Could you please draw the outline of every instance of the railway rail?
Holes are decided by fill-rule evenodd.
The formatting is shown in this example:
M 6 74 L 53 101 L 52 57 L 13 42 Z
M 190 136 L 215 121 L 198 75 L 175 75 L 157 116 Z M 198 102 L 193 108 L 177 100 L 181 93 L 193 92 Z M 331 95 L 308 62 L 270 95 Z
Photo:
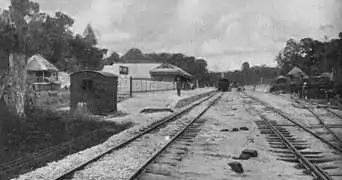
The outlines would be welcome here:
M 168 124 L 178 119 L 186 114 L 196 107 L 205 102 L 209 100 L 219 93 L 215 92 L 208 97 L 178 112 L 174 113 L 170 116 L 162 119 L 152 124 L 147 127 L 140 130 L 140 133 L 119 144 L 114 147 L 112 147 L 100 154 L 74 167 L 68 171 L 62 173 L 54 178 L 52 179 L 56 180 L 60 180 L 69 179 L 77 172 L 80 171 L 89 165 L 99 160 L 108 154 L 125 147 L 126 146 L 136 141 L 145 135 L 152 134 Z
M 318 120 L 318 124 L 316 125 L 320 125 L 325 129 L 326 129 L 331 136 L 332 136 L 335 141 L 335 142 L 332 143 L 331 141 L 318 135 L 309 128 L 311 127 L 306 127 L 295 120 L 287 116 L 285 113 L 278 109 L 271 106 L 267 103 L 255 97 L 247 95 L 246 93 L 243 94 L 251 98 L 256 101 L 260 102 L 261 104 L 265 106 L 270 110 L 276 113 L 285 119 L 289 121 L 294 125 L 299 127 L 303 130 L 309 133 L 314 136 L 318 139 L 332 148 L 336 150 L 341 153 L 342 153 L 342 144 L 340 138 L 338 137 L 337 136 L 335 132 L 331 130 L 331 128 L 314 112 L 308 107 L 302 104 L 302 107 L 308 110 L 309 110 L 310 113 L 314 115 L 314 117 Z
M 156 179 L 160 180 L 169 178 L 167 177 L 173 175 L 170 171 L 171 168 L 172 170 L 172 166 L 175 166 L 174 162 L 180 160 L 187 150 L 187 146 L 190 146 L 193 139 L 199 131 L 201 126 L 206 122 L 202 119 L 200 119 L 202 115 L 218 101 L 222 97 L 223 93 L 221 93 L 218 97 L 213 100 L 205 109 L 194 118 L 180 131 L 175 135 L 173 137 L 167 144 L 162 147 L 153 155 L 139 168 L 127 179 L 130 180 L 151 180 Z
M 335 150 L 329 154 L 331 157 L 331 154 L 337 155 L 335 159 L 326 160 L 326 156 L 320 156 L 324 152 L 310 151 L 305 151 L 308 149 L 306 142 L 294 137 L 286 128 L 286 126 L 279 124 L 275 121 L 272 121 L 265 115 L 259 110 L 251 105 L 251 103 L 245 103 L 249 105 L 257 115 L 261 117 L 263 121 L 258 121 L 257 124 L 262 134 L 268 135 L 267 140 L 271 146 L 271 148 L 278 149 L 282 149 L 281 151 L 275 150 L 273 151 L 279 154 L 281 160 L 288 162 L 300 163 L 299 168 L 304 168 L 306 174 L 310 174 L 312 176 L 316 179 L 323 180 L 330 180 L 341 179 L 342 174 L 338 173 L 335 171 L 327 171 L 329 170 L 342 168 L 337 166 L 328 166 L 324 163 L 336 161 L 339 165 L 342 161 L 342 149 L 339 143 L 335 138 L 335 143 L 331 143 L 331 142 L 319 136 L 308 128 L 305 127 L 289 117 L 281 111 L 271 106 L 267 103 L 259 99 L 249 95 L 245 93 L 241 93 L 242 98 L 249 98 L 260 104 L 275 113 L 279 115 L 286 120 L 289 121 L 297 127 L 299 127 L 312 135 Z M 325 129 L 329 129 L 329 127 L 325 127 Z M 331 131 L 327 130 L 330 134 L 331 134 Z M 285 149 L 289 151 L 283 150 Z
M 317 103 L 312 102 L 308 100 L 302 99 L 296 99 L 291 96 L 289 99 L 289 97 L 278 94 L 271 93 L 269 94 L 275 95 L 279 97 L 282 97 L 283 98 L 292 100 L 298 104 L 300 104 L 304 106 L 306 108 L 307 108 L 309 107 L 303 104 L 305 103 L 310 105 L 310 106 L 314 105 L 313 106 L 319 107 L 320 105 Z M 326 107 L 322 106 L 323 107 L 319 109 L 324 109 L 324 110 L 338 118 L 342 121 L 342 116 L 333 111 L 328 107 Z
M 273 95 L 286 99 L 296 102 L 300 107 L 301 108 L 305 109 L 311 113 L 318 121 L 318 125 L 323 128 L 327 131 L 333 136 L 334 141 L 337 142 L 336 146 L 338 146 L 342 149 L 342 139 L 333 131 L 331 127 L 340 128 L 342 125 L 342 116 L 340 115 L 328 108 L 320 108 L 318 109 L 322 109 L 336 118 L 323 118 L 327 116 L 324 114 L 317 113 L 315 109 L 315 108 L 310 107 L 313 106 L 317 107 L 320 105 L 304 99 L 296 99 L 291 96 L 290 98 L 285 96 L 280 95 L 271 93 Z M 327 122 L 330 121 L 330 123 Z

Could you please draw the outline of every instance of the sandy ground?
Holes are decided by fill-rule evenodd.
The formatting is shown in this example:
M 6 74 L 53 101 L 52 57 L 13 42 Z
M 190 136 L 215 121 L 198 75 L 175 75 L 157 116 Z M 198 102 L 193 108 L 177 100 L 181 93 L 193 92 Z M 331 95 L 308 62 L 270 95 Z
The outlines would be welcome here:
M 61 160 L 49 163 L 45 166 L 37 169 L 28 173 L 22 175 L 16 179 L 26 180 L 41 179 L 47 180 L 73 167 L 106 150 L 110 147 L 113 147 L 118 144 L 128 139 L 138 132 L 139 132 L 139 129 L 143 128 L 152 123 L 171 114 L 167 112 L 159 113 L 141 114 L 140 111 L 147 106 L 166 106 L 175 100 L 167 97 L 173 97 L 172 93 L 175 92 L 166 91 L 165 92 L 161 92 L 140 94 L 140 95 L 123 102 L 119 106 L 119 110 L 129 114 L 123 117 L 119 117 L 107 118 L 107 120 L 120 122 L 125 121 L 131 121 L 137 124 L 136 126 L 114 135 L 107 140 L 103 143 L 84 150 L 74 154 L 70 155 L 65 158 Z M 198 89 L 194 91 L 188 91 L 185 93 L 183 93 L 183 97 L 197 94 L 213 90 L 205 88 L 203 89 Z M 158 146 L 158 143 L 154 143 L 154 145 Z M 183 108 L 187 108 L 187 106 Z
M 199 89 L 183 91 L 181 97 L 177 96 L 176 91 L 165 91 L 145 93 L 135 93 L 133 97 L 119 103 L 118 104 L 118 109 L 119 111 L 132 112 L 138 112 L 144 108 L 149 107 L 167 107 L 181 99 L 185 98 L 199 94 L 214 90 L 213 88 L 197 88 Z
M 145 135 L 138 140 L 124 148 L 107 155 L 107 156 L 100 160 L 92 164 L 82 171 L 76 173 L 73 179 L 78 180 L 90 180 L 94 179 L 103 180 L 109 179 L 122 180 L 126 179 L 149 158 L 154 153 L 170 140 L 170 135 L 174 134 L 184 127 L 194 118 L 202 111 L 205 109 L 209 102 L 206 102 L 196 107 L 187 114 L 183 116 L 179 119 L 169 124 L 165 127 L 160 129 L 158 132 L 151 134 Z
M 300 108 L 300 106 L 294 103 L 287 99 L 274 95 L 266 93 L 260 92 L 246 92 L 249 94 L 259 98 L 264 101 L 286 113 L 291 119 L 300 124 L 306 127 L 312 127 L 312 125 L 318 125 L 319 123 L 315 116 L 307 110 Z M 331 158 L 337 160 L 323 164 L 326 165 L 336 165 L 340 168 L 332 170 L 326 170 L 330 173 L 335 173 L 342 172 L 342 156 L 327 145 L 323 143 L 312 135 L 304 131 L 300 128 L 294 127 L 286 127 L 292 135 L 308 142 L 309 146 L 305 151 L 313 151 L 324 152 L 322 155 L 326 157 L 327 159 Z M 320 119 L 327 124 L 340 124 L 342 123 L 340 119 L 322 109 L 312 107 L 311 108 L 313 112 L 319 115 Z M 292 124 L 292 123 L 282 118 L 276 114 L 265 110 L 264 106 L 260 105 L 253 105 L 265 115 L 275 121 L 279 124 Z M 334 143 L 333 137 L 323 128 L 310 128 L 311 131 L 328 141 Z M 339 138 L 342 139 L 341 128 L 333 128 L 330 130 L 334 131 Z M 342 177 L 335 177 L 338 179 L 342 179 Z
M 150 123 L 151 120 L 155 119 L 159 119 L 167 116 L 171 114 L 171 112 L 146 113 L 140 113 L 140 111 L 146 108 L 171 108 L 175 104 L 181 99 L 207 92 L 214 90 L 213 88 L 201 88 L 187 91 L 183 91 L 181 97 L 177 96 L 175 91 L 168 91 L 149 93 L 142 93 L 134 95 L 134 97 L 121 102 L 118 105 L 118 110 L 124 114 L 128 114 L 127 116 L 121 117 L 113 117 L 105 118 L 105 120 L 120 122 L 129 122 L 127 121 L 133 122 L 137 124 L 141 124 Z
M 208 121 L 201 132 L 196 138 L 194 144 L 189 151 L 188 155 L 179 165 L 174 175 L 173 179 L 196 180 L 228 180 L 240 179 L 253 180 L 257 179 L 262 180 L 286 180 L 293 179 L 308 180 L 313 178 L 307 176 L 303 176 L 301 170 L 295 169 L 293 164 L 276 160 L 277 156 L 269 152 L 269 146 L 263 135 L 261 135 L 254 121 L 259 119 L 255 116 L 250 115 L 246 110 L 238 93 L 233 92 L 229 93 L 225 93 L 224 97 L 202 117 Z M 238 155 L 244 149 L 252 149 L 258 152 L 258 157 L 247 160 L 235 160 L 231 158 Z M 244 174 L 238 174 L 232 171 L 227 164 L 235 161 L 240 162 L 245 170 Z M 249 127 L 249 131 L 245 131 L 231 132 L 232 127 Z M 222 129 L 229 129 L 230 132 L 221 132 Z

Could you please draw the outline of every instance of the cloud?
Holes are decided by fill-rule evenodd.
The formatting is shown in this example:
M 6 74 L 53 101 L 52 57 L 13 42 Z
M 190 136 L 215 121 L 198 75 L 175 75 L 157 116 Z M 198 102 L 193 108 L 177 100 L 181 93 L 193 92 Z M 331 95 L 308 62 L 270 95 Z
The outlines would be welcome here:
M 237 0 L 217 0 L 213 1 L 201 0 L 84 0 L 55 1 L 38 0 L 43 11 L 54 11 L 58 9 L 71 15 L 76 20 L 74 30 L 77 32 L 82 33 L 87 23 L 91 23 L 98 37 L 100 46 L 105 47 L 112 51 L 116 51 L 122 54 L 132 47 L 138 48 L 145 52 L 158 52 L 162 51 L 177 52 L 206 59 L 211 70 L 217 70 L 221 71 L 239 68 L 244 61 L 250 62 L 251 65 L 262 64 L 274 64 L 273 59 L 289 38 L 299 39 L 307 37 L 323 40 L 325 34 L 330 38 L 336 37 L 342 29 L 341 16 L 342 8 L 340 0 Z
M 323 0 L 283 1 L 274 0 L 274 1 L 261 0 L 259 1 L 250 1 L 241 10 L 227 13 L 220 18 L 215 27 L 221 32 L 225 31 L 224 35 L 217 35 L 221 38 L 214 38 L 206 40 L 201 46 L 203 54 L 207 54 L 207 59 L 210 59 L 208 64 L 215 70 L 222 70 L 240 67 L 237 62 L 242 62 L 246 61 L 252 64 L 274 64 L 273 60 L 276 54 L 284 45 L 288 38 L 297 38 L 312 37 L 316 39 L 322 39 L 324 34 L 326 34 L 331 37 L 336 37 L 337 33 L 342 30 L 341 28 L 336 27 L 338 16 L 338 6 L 335 1 L 330 0 L 324 1 Z M 219 58 L 226 59 L 224 62 Z M 215 65 L 219 62 L 219 66 Z
M 105 0 L 98 1 L 92 0 L 89 6 L 89 7 L 84 8 L 84 9 L 74 16 L 76 20 L 74 26 L 74 31 L 78 33 L 82 33 L 87 24 L 90 23 L 93 27 L 94 28 L 106 32 L 113 27 L 113 25 L 120 23 L 123 18 L 124 13 L 125 15 L 127 3 L 126 5 L 123 1 L 119 1 Z
M 0 0 L 0 9 L 4 9 L 8 7 L 10 3 L 9 1 L 5 0 Z

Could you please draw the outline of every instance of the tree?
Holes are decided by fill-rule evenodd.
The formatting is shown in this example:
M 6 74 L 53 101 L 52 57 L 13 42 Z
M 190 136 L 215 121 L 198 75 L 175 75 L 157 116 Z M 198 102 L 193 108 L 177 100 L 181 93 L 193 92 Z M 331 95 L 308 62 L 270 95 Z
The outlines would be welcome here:
M 286 74 L 292 68 L 295 66 L 298 66 L 299 68 L 303 67 L 303 65 L 300 54 L 300 45 L 293 39 L 289 39 L 286 43 L 286 45 L 284 49 L 278 53 L 275 60 L 277 61 L 278 66 L 281 70 L 281 74 Z
M 162 59 L 163 57 L 159 54 L 154 53 L 148 54 L 143 53 L 142 51 L 136 48 L 131 48 L 120 58 L 121 60 L 121 62 L 128 63 L 159 63 L 166 59 Z
M 92 47 L 96 45 L 97 45 L 97 39 L 93 29 L 91 25 L 89 24 L 88 23 L 83 33 L 83 35 L 85 42 L 88 47 Z
M 67 44 L 69 45 L 70 49 L 70 54 L 75 57 L 77 62 L 75 62 L 76 65 L 80 67 L 80 69 L 95 70 L 101 70 L 103 67 L 103 56 L 108 53 L 106 52 L 109 50 L 95 47 L 95 46 L 97 42 L 96 37 L 92 28 L 90 24 L 88 24 L 84 31 L 83 35 L 84 37 L 78 34 L 75 37 L 71 39 L 67 39 Z
M 107 65 L 112 65 L 112 64 L 120 62 L 120 57 L 118 53 L 114 52 L 112 52 L 110 56 L 104 60 L 104 64 Z
M 10 114 L 19 117 L 25 117 L 25 113 L 24 109 L 25 105 L 25 98 L 27 86 L 26 81 L 27 74 L 26 65 L 26 59 L 25 55 L 27 47 L 28 42 L 27 40 L 30 35 L 30 28 L 28 24 L 39 11 L 39 5 L 28 0 L 11 0 L 11 4 L 8 11 L 4 11 L 1 15 L 2 23 L 0 35 L 2 40 L 7 44 L 0 43 L 1 53 L 5 54 L 6 58 L 1 61 L 7 61 L 10 63 L 4 62 L 10 66 L 3 68 L 7 68 L 0 78 L 0 110 L 2 117 L 0 121 L 0 145 L 1 147 L 6 140 L 6 130 L 4 127 L 5 122 Z M 3 36 L 7 34 L 7 37 Z

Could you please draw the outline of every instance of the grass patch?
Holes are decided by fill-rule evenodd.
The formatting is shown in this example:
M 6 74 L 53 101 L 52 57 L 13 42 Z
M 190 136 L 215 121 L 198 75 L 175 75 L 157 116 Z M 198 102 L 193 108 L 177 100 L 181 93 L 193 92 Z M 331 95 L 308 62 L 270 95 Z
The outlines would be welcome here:
M 57 108 L 58 107 L 68 106 L 69 104 L 70 94 L 68 89 L 60 89 L 62 90 L 54 91 L 38 91 L 33 94 L 32 92 L 31 95 L 30 95 L 32 99 L 34 106 L 37 107 L 43 108 L 47 107 L 53 109 Z
M 6 118 L 5 125 L 7 136 L 5 146 L 1 149 L 0 156 L 0 164 L 6 163 L 16 159 L 16 158 L 28 156 L 33 153 L 62 143 L 68 141 L 81 137 L 98 129 L 107 128 L 112 129 L 108 133 L 102 134 L 101 137 L 89 140 L 89 143 L 84 143 L 84 145 L 78 146 L 74 149 L 70 149 L 65 153 L 64 151 L 63 156 L 74 153 L 98 144 L 104 141 L 114 134 L 122 131 L 132 126 L 132 123 L 123 123 L 119 124 L 114 122 L 103 121 L 95 117 L 90 118 L 89 116 L 81 114 L 71 114 L 67 112 L 61 112 L 45 109 L 44 110 L 37 109 L 27 112 L 27 119 L 10 118 Z M 59 158 L 63 158 L 60 155 Z M 57 159 L 51 159 L 52 161 Z

